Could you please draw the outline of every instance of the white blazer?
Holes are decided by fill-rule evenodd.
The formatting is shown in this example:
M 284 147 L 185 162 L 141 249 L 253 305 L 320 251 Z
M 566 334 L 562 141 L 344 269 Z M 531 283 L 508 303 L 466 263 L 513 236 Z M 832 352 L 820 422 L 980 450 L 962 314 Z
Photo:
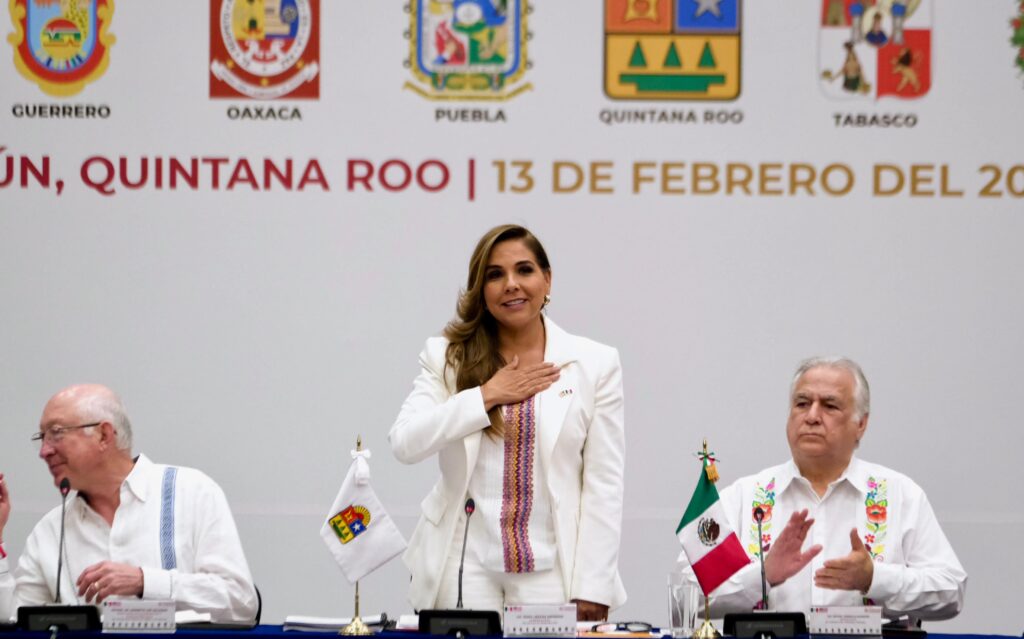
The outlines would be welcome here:
M 614 348 L 568 334 L 545 317 L 546 337 L 545 359 L 561 368 L 560 380 L 538 395 L 538 455 L 551 505 L 566 600 L 580 599 L 617 607 L 627 600 L 618 570 L 624 486 L 624 452 L 623 395 L 619 354 Z M 411 465 L 438 453 L 441 477 L 421 504 L 422 514 L 403 558 L 412 575 L 410 601 L 416 610 L 435 607 L 441 576 L 477 458 L 483 431 L 490 424 L 479 387 L 454 393 L 455 371 L 445 369 L 446 338 L 429 338 L 419 359 L 422 369 L 388 436 L 397 460 Z

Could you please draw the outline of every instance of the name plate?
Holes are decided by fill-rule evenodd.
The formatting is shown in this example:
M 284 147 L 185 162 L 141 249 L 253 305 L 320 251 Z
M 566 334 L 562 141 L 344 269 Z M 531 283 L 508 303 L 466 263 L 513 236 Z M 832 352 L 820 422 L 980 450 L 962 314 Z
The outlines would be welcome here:
M 812 607 L 810 611 L 809 630 L 811 634 L 842 635 L 882 635 L 882 606 L 827 606 L 825 607 Z
M 526 605 L 506 606 L 504 617 L 504 637 L 575 637 L 577 630 L 576 618 L 577 614 L 577 604 L 563 604 L 561 605 Z
M 173 600 L 157 600 L 127 599 L 112 599 L 103 602 L 103 633 L 170 633 L 175 631 L 175 613 L 176 605 Z

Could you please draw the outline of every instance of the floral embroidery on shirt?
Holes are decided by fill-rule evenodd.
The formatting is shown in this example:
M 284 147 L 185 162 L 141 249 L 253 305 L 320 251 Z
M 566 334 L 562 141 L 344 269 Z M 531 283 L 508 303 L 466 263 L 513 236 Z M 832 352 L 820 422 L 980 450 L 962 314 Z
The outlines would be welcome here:
M 866 533 L 864 537 L 865 546 L 873 560 L 877 562 L 884 561 L 884 543 L 887 531 L 887 480 L 869 477 L 867 484 L 868 492 L 865 499 L 866 521 Z
M 758 526 L 754 514 L 757 508 L 761 508 L 764 513 L 761 526 L 761 540 L 765 551 L 769 550 L 772 537 L 770 532 L 773 507 L 775 503 L 775 480 L 773 477 L 764 488 L 758 483 L 755 490 L 751 510 L 750 542 L 747 548 L 748 552 L 754 556 L 759 556 L 760 550 L 758 543 Z

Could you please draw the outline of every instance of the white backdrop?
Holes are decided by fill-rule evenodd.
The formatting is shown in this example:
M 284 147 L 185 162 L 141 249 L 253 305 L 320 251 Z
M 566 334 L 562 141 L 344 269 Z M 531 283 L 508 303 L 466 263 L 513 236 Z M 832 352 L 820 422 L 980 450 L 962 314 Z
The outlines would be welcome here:
M 0 468 L 9 478 L 16 509 L 5 537 L 12 555 L 57 496 L 28 439 L 49 394 L 72 382 L 103 381 L 124 395 L 137 430 L 137 448 L 158 461 L 200 467 L 220 482 L 230 498 L 270 623 L 290 614 L 348 615 L 352 592 L 316 535 L 360 433 L 371 450 L 376 489 L 407 536 L 436 469 L 430 462 L 407 468 L 392 459 L 385 436 L 415 375 L 421 344 L 451 317 L 473 243 L 492 224 L 526 223 L 545 243 L 555 269 L 551 315 L 566 329 L 619 347 L 625 374 L 628 459 L 621 567 L 630 599 L 614 617 L 665 622 L 665 578 L 679 551 L 673 532 L 698 475 L 692 454 L 706 435 L 720 455 L 724 483 L 786 458 L 787 381 L 798 360 L 811 354 L 845 353 L 862 363 L 873 388 L 874 410 L 861 456 L 903 470 L 924 486 L 970 578 L 965 612 L 931 631 L 1019 634 L 1022 558 L 1016 539 L 1024 519 L 1015 496 L 1022 439 L 1016 410 L 1024 315 L 1021 198 L 978 196 L 988 177 L 979 166 L 1020 166 L 1024 88 L 1008 41 L 1015 2 L 935 0 L 932 91 L 917 101 L 832 102 L 818 87 L 818 1 L 748 0 L 744 9 L 742 95 L 729 104 L 616 102 L 602 94 L 602 13 L 592 0 L 536 1 L 529 22 L 532 90 L 502 104 L 439 104 L 405 90 L 408 16 L 399 2 L 322 1 L 319 101 L 281 101 L 301 109 L 302 121 L 231 121 L 226 109 L 259 103 L 210 99 L 207 80 L 209 5 L 196 0 L 159 6 L 118 0 L 111 28 L 117 39 L 106 74 L 72 99 L 50 98 L 0 58 L 0 156 L 50 157 L 53 175 L 68 184 L 61 195 L 37 185 L 0 187 Z M 106 197 L 83 185 L 78 170 L 92 157 L 198 157 L 318 159 L 331 190 L 187 189 L 122 189 Z M 858 181 L 848 195 L 671 195 L 650 184 L 632 193 L 633 162 L 796 163 L 848 165 Z M 348 192 L 343 179 L 350 158 L 417 162 L 436 157 L 452 167 L 451 185 L 441 192 Z M 872 167 L 878 163 L 947 165 L 954 196 L 873 196 Z M 614 193 L 551 193 L 550 162 L 612 161 Z M 740 124 L 602 124 L 601 110 L 741 110 Z M 364 611 L 406 612 L 407 573 L 399 560 L 363 581 Z M 95 120 L 16 118 L 14 104 L 108 104 L 112 116 Z M 492 161 L 532 160 L 537 184 L 529 194 L 499 193 Z M 915 115 L 913 128 L 836 127 L 835 113 Z M 436 107 L 500 109 L 504 123 L 435 123 Z M 476 200 L 467 200 L 467 162 L 477 159 Z

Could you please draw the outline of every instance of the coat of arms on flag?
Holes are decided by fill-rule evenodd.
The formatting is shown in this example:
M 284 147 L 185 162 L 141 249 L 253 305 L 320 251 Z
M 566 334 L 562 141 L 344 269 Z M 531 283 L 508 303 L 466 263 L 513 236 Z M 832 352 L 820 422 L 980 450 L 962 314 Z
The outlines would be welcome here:
M 527 0 L 410 0 L 411 25 L 409 31 L 410 49 L 408 63 L 416 82 L 407 82 L 405 86 L 430 99 L 491 100 L 506 100 L 532 87 L 521 82 L 529 66 L 527 58 Z
M 43 92 L 53 96 L 70 96 L 81 92 L 86 84 L 101 76 L 108 67 L 110 48 L 116 40 L 108 31 L 114 9 L 114 0 L 10 0 L 10 13 L 16 31 L 7 38 L 15 49 L 14 62 L 21 75 L 37 84 Z
M 370 484 L 369 458 L 371 453 L 357 445 L 357 450 L 352 451 L 353 461 L 320 531 L 321 537 L 349 581 L 353 584 L 406 549 L 406 541 L 386 511 Z
M 820 13 L 821 26 L 819 50 L 819 68 L 821 85 L 827 96 L 838 99 L 875 99 L 884 96 L 912 99 L 924 96 L 931 87 L 931 50 L 932 0 L 821 0 Z
M 722 508 L 714 483 L 718 477 L 714 464 L 714 452 L 708 453 L 706 441 L 702 452 L 698 454 L 702 462 L 702 467 L 696 488 L 676 531 L 677 536 L 692 567 L 698 582 L 705 595 L 709 595 L 732 575 L 750 563 L 750 559 L 743 549 Z
M 369 510 L 363 506 L 357 505 L 350 505 L 330 519 L 329 523 L 340 541 L 344 544 L 348 543 L 364 532 L 370 524 L 371 520 L 371 516 Z
M 605 92 L 612 99 L 674 100 L 733 100 L 740 94 L 741 32 L 741 0 L 605 0 Z

